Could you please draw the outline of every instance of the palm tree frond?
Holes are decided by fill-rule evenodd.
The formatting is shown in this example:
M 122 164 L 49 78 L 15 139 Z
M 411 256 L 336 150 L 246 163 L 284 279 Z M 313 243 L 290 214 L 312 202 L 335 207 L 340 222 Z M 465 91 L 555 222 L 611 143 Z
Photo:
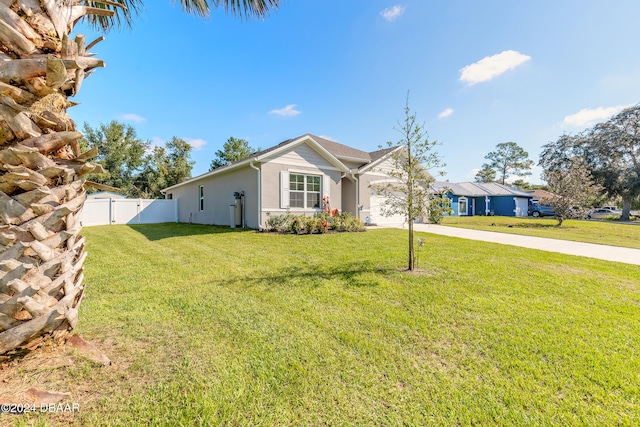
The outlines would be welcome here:
M 144 7 L 142 0 L 86 0 L 85 5 L 95 8 L 111 10 L 115 13 L 113 17 L 92 14 L 84 17 L 85 20 L 89 25 L 106 33 L 115 27 L 120 28 L 126 27 L 131 28 L 134 19 Z
M 186 13 L 204 17 L 209 16 L 211 10 L 221 8 L 227 13 L 245 19 L 266 17 L 271 10 L 279 7 L 280 0 L 180 0 L 179 2 L 182 8 Z M 92 7 L 111 10 L 115 13 L 112 17 L 96 15 L 89 15 L 84 18 L 90 25 L 105 32 L 114 28 L 131 27 L 134 19 L 144 7 L 143 0 L 86 0 L 84 5 Z M 178 0 L 173 0 L 174 5 Z
M 228 13 L 234 16 L 238 16 L 242 18 L 263 18 L 267 16 L 271 10 L 279 7 L 280 0 L 213 0 L 212 3 L 214 7 L 221 7 Z M 184 7 L 184 3 L 207 3 L 207 0 L 200 0 L 192 2 L 182 1 Z

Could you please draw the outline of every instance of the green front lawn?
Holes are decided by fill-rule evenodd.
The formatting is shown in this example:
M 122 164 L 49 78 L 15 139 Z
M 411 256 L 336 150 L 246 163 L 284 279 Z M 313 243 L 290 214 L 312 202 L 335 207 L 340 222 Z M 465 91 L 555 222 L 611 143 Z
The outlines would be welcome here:
M 608 221 L 565 220 L 559 228 L 555 219 L 547 217 L 543 218 L 529 218 L 494 216 L 469 216 L 467 217 L 444 217 L 441 225 L 507 233 L 559 239 L 634 248 L 640 249 L 640 224 L 624 224 Z
M 82 410 L 72 421 L 77 425 L 232 425 L 375 425 L 640 425 L 640 269 L 634 266 L 427 234 L 419 255 L 420 275 L 401 271 L 405 261 L 406 230 L 384 229 L 359 233 L 296 236 L 267 234 L 196 225 L 170 224 L 164 225 L 87 227 L 83 232 L 88 238 L 87 286 L 78 332 L 107 352 L 115 365 L 101 368 L 85 363 L 42 373 L 25 373 L 25 382 L 47 378 L 43 388 L 71 391 Z M 54 422 L 56 416 L 44 414 L 10 418 L 22 424 Z

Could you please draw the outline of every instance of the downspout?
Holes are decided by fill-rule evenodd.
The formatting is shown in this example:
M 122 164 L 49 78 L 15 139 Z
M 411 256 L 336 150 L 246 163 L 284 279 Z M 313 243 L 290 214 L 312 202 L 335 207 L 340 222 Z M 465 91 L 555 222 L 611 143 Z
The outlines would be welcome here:
M 359 177 L 357 177 L 352 172 L 352 176 L 354 177 L 356 185 L 356 211 L 357 217 L 360 221 L 361 219 L 360 198 Z
M 258 230 L 262 232 L 261 219 L 262 206 L 261 199 L 261 169 L 255 166 L 254 164 L 254 160 L 252 160 L 249 165 L 251 168 L 256 170 L 257 172 L 257 181 L 258 203 L 257 217 L 258 225 Z

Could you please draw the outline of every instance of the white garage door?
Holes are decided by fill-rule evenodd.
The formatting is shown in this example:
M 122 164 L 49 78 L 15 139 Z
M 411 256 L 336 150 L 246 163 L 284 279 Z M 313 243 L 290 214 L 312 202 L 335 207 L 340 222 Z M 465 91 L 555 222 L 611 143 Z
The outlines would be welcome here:
M 404 215 L 396 215 L 387 216 L 383 215 L 383 209 L 385 206 L 384 201 L 387 199 L 383 196 L 378 195 L 374 194 L 370 194 L 370 211 L 368 216 L 370 217 L 370 222 L 380 225 L 391 226 L 402 226 L 406 223 Z
M 526 198 L 514 198 L 515 204 L 515 216 L 520 217 L 527 216 L 528 214 L 528 199 Z

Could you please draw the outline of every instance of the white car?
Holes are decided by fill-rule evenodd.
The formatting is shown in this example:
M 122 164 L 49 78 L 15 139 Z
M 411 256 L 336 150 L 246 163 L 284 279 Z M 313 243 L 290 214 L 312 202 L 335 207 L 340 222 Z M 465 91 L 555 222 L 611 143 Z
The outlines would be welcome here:
M 620 210 L 615 206 L 604 206 L 601 208 L 598 209 L 604 209 L 609 210 L 616 213 L 621 214 L 622 211 Z
M 617 210 L 609 209 L 612 207 L 604 207 L 602 208 L 594 209 L 586 215 L 586 219 L 601 219 L 611 217 L 621 217 L 621 211 Z

